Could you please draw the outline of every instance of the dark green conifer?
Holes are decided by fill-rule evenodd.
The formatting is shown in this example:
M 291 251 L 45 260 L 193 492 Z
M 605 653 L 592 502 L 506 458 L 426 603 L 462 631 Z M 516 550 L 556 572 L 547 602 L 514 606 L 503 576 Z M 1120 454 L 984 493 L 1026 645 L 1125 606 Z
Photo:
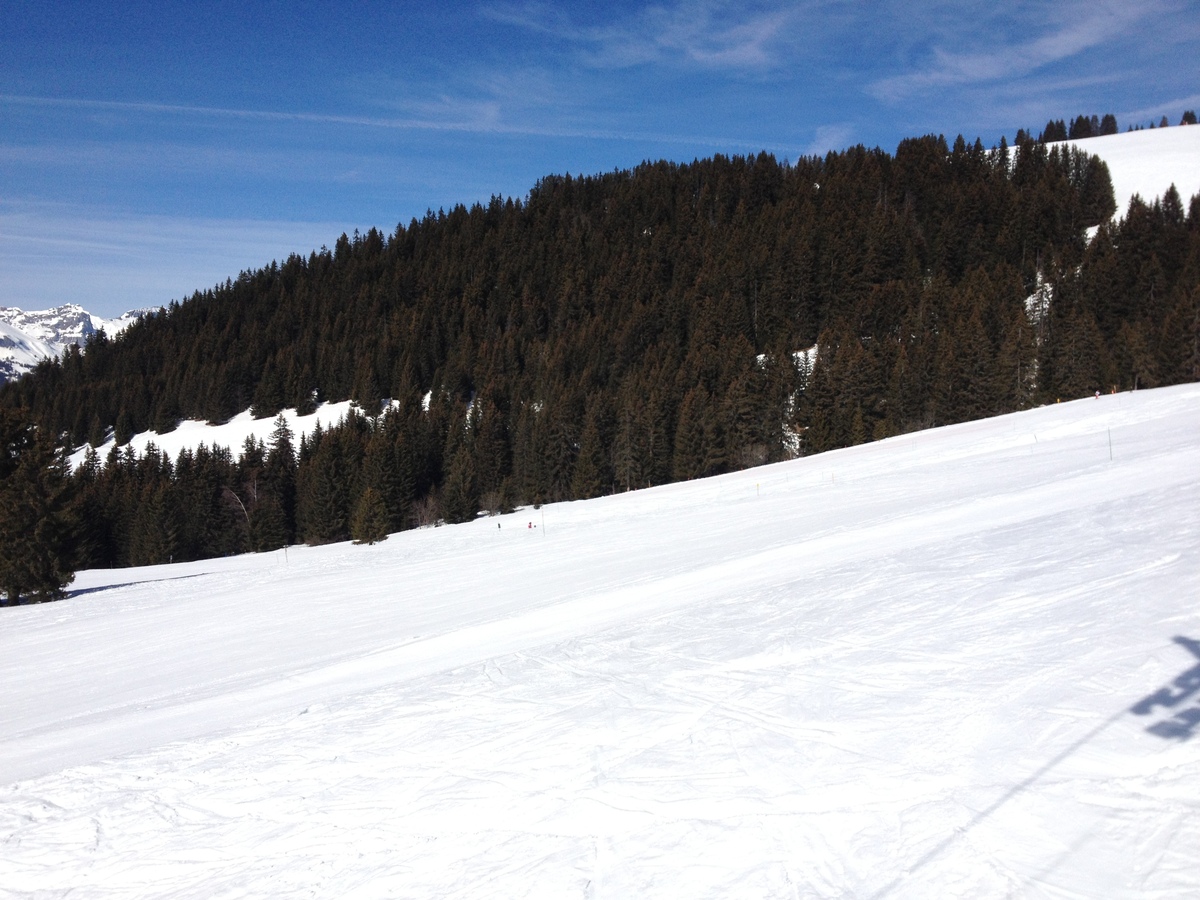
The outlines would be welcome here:
M 351 483 L 337 430 L 330 430 L 321 437 L 307 465 L 302 464 L 298 473 L 297 504 L 297 517 L 302 539 L 311 544 L 321 544 L 344 540 L 349 536 L 349 498 Z
M 267 493 L 262 495 L 249 514 L 249 535 L 252 548 L 259 552 L 273 550 L 285 547 L 290 543 L 288 523 L 281 504 L 274 494 Z
M 681 404 L 676 434 L 672 473 L 675 479 L 684 480 L 709 476 L 720 473 L 725 467 L 724 443 L 720 418 L 711 397 L 703 387 L 697 386 L 688 392 Z
M 264 464 L 263 475 L 265 493 L 274 498 L 282 519 L 284 533 L 283 544 L 290 543 L 295 531 L 296 489 L 297 461 L 293 443 L 293 434 L 284 416 L 281 412 L 276 418 Z
M 479 496 L 473 470 L 470 449 L 464 445 L 458 451 L 452 460 L 442 497 L 442 511 L 446 521 L 451 524 L 472 521 L 479 511 Z
M 612 429 L 611 414 L 604 395 L 594 395 L 589 400 L 588 408 L 580 438 L 579 450 L 572 479 L 572 494 L 575 498 L 584 499 L 600 496 L 612 491 L 612 469 L 610 447 Z
M 372 544 L 386 540 L 388 535 L 388 515 L 382 496 L 372 487 L 368 486 L 361 495 L 355 508 L 351 523 L 351 536 L 355 544 Z
M 28 599 L 39 601 L 59 597 L 74 577 L 74 525 L 71 504 L 72 487 L 64 458 L 25 417 L 12 411 L 0 409 L 0 588 L 7 604 L 16 604 Z

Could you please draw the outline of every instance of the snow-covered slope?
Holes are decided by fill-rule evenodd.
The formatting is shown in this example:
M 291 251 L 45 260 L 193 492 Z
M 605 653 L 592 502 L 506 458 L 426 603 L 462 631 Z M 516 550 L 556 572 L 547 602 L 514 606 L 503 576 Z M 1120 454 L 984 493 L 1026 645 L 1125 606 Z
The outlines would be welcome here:
M 151 444 L 174 460 L 184 448 L 195 449 L 201 444 L 228 448 L 238 456 L 246 439 L 251 437 L 268 445 L 275 427 L 275 417 L 254 419 L 248 409 L 224 424 L 212 425 L 200 420 L 184 420 L 173 431 L 161 435 L 155 432 L 139 433 L 130 440 L 128 446 L 141 456 Z M 314 413 L 300 417 L 294 409 L 283 410 L 283 415 L 297 443 L 302 435 L 309 435 L 319 426 L 326 429 L 338 424 L 350 411 L 351 401 L 321 404 Z M 77 466 L 82 463 L 89 448 L 87 444 L 74 451 L 70 458 L 72 465 Z M 97 449 L 101 459 L 105 458 L 116 443 L 112 436 Z
M 1067 142 L 1103 159 L 1109 167 L 1119 216 L 1124 216 L 1133 195 L 1137 194 L 1148 203 L 1163 195 L 1173 183 L 1176 187 L 1186 208 L 1191 197 L 1200 192 L 1200 126 L 1178 126 L 1145 130 Z
M 13 307 L 0 307 L 0 382 L 21 376 L 34 368 L 41 359 L 60 355 L 71 344 L 83 346 L 89 336 L 103 328 L 110 337 L 117 335 L 147 310 L 130 311 L 115 319 L 105 319 L 88 312 L 78 305 L 66 304 L 49 310 L 26 311 Z
M 33 369 L 40 360 L 57 354 L 53 346 L 32 336 L 0 319 L 0 383 L 19 376 Z M 8 311 L 0 308 L 0 312 Z
M 1200 608 L 1200 384 L 1077 401 L 696 482 L 397 535 L 374 547 L 339 545 L 157 568 L 79 573 L 71 599 L 0 611 L 0 883 L 11 897 L 1002 897 L 1179 897 L 1200 895 Z

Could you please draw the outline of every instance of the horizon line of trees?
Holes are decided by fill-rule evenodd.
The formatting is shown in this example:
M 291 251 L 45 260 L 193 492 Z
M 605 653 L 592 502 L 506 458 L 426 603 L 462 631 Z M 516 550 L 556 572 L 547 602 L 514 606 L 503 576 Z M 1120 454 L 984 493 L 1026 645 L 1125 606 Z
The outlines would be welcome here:
M 1070 120 L 1069 124 L 1062 119 L 1050 119 L 1036 140 L 1040 143 L 1050 143 L 1071 140 L 1080 140 L 1119 133 L 1119 127 L 1115 115 L 1108 113 L 1101 117 L 1096 115 L 1080 115 Z M 1194 125 L 1198 123 L 1195 110 L 1185 110 L 1178 125 Z M 1139 131 L 1145 128 L 1155 129 L 1155 124 L 1152 119 L 1147 125 L 1127 125 L 1127 131 Z M 1017 133 L 1016 142 L 1020 143 L 1031 136 L 1022 128 Z M 1171 126 L 1165 114 L 1159 121 L 1157 127 L 1164 128 Z
M 385 395 L 399 396 L 407 386 L 468 397 L 490 383 L 500 387 L 507 413 L 513 396 L 533 402 L 554 382 L 584 374 L 588 389 L 610 390 L 634 368 L 644 367 L 652 348 L 742 338 L 749 347 L 739 365 L 762 353 L 777 355 L 814 344 L 823 328 L 879 283 L 941 277 L 956 285 L 970 269 L 1007 264 L 1031 288 L 1043 261 L 1081 257 L 1084 231 L 1112 213 L 1111 183 L 1104 163 L 1072 148 L 1046 148 L 1030 141 L 991 153 L 958 137 L 953 147 L 934 137 L 902 141 L 895 156 L 861 147 L 786 164 L 766 154 L 676 164 L 659 162 L 595 177 L 550 176 L 537 183 L 524 202 L 510 199 L 431 213 L 388 236 L 374 230 L 337 240 L 334 248 L 272 264 L 145 317 L 115 338 L 99 335 L 0 390 L 0 405 L 27 406 L 40 424 L 79 443 L 99 444 L 111 427 L 122 444 L 136 431 L 167 432 L 183 417 L 222 422 L 248 408 L 266 417 L 286 406 L 309 410 L 316 401 L 354 398 L 367 407 Z
M 341 237 L 334 248 L 249 272 L 140 321 L 116 338 L 99 337 L 0 390 L 0 408 L 22 408 L 40 432 L 76 445 L 172 429 L 183 416 L 221 422 L 250 407 L 259 418 L 351 398 L 362 411 L 292 447 L 290 436 L 230 451 L 201 447 L 171 460 L 159 451 L 95 453 L 69 478 L 80 523 L 75 553 L 80 565 L 127 565 L 373 536 L 416 525 L 472 519 L 479 511 L 591 496 L 708 475 L 1102 390 L 1153 386 L 1200 378 L 1200 196 L 1185 205 L 1174 188 L 1149 205 L 1138 198 L 1116 223 L 1108 168 L 1077 148 L 1048 146 L 1026 138 L 1010 149 L 928 137 L 902 142 L 894 156 L 860 147 L 788 164 L 764 155 L 644 165 L 595 177 L 549 176 L 522 201 L 502 200 L 430 214 L 387 237 L 377 231 Z

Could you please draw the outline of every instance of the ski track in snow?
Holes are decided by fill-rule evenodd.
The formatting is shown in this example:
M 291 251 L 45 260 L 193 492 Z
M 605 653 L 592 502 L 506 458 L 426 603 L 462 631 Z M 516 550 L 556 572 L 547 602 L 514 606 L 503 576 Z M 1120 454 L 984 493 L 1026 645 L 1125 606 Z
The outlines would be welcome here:
M 1070 402 L 701 481 L 392 536 L 376 547 L 337 545 L 154 568 L 81 572 L 67 601 L 0 611 L 0 894 L 20 898 L 199 897 L 1175 897 L 1200 895 L 1200 744 L 1147 731 L 1200 702 L 1188 689 L 1200 658 L 1173 637 L 1200 638 L 1200 385 Z M 1138 716 L 1130 708 L 1166 687 L 1165 702 Z

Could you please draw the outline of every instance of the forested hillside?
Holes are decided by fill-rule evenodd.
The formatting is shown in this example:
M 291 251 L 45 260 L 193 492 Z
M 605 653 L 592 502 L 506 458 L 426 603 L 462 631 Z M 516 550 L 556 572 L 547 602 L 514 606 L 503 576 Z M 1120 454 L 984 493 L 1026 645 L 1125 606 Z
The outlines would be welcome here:
M 423 521 L 470 519 L 478 510 L 599 494 L 700 476 L 1089 393 L 1191 380 L 1200 376 L 1200 198 L 1185 206 L 1174 191 L 1152 206 L 1136 203 L 1116 226 L 1109 173 L 1099 159 L 1030 141 L 997 149 L 928 137 L 902 142 L 895 155 L 862 147 L 787 164 L 765 155 L 655 164 L 593 177 L 547 176 L 526 197 L 431 214 L 386 236 L 372 231 L 230 280 L 140 321 L 115 339 L 99 339 L 0 391 L 0 405 L 26 408 L 46 428 L 98 446 L 114 427 L 119 441 L 145 429 L 167 432 L 183 416 L 221 421 L 251 406 L 259 416 L 353 397 L 365 413 L 292 449 L 291 434 L 234 454 L 207 447 L 175 459 L 122 452 L 90 460 L 78 477 L 92 527 L 84 554 L 87 564 L 148 562 L 347 537 L 354 521 L 385 520 L 390 531 Z M 397 402 L 377 418 L 384 397 Z

